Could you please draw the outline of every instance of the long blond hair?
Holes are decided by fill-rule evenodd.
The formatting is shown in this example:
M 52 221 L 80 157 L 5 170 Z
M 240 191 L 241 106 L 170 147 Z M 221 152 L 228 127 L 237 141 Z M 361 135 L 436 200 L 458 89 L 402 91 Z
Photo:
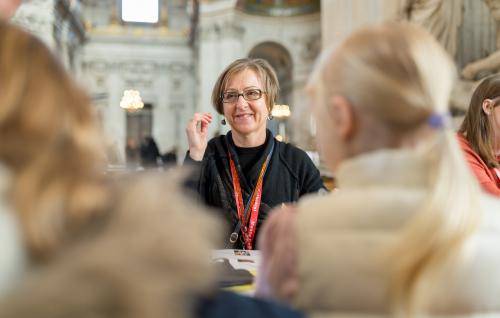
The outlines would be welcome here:
M 94 115 L 87 97 L 68 76 L 64 69 L 55 59 L 43 43 L 33 36 L 11 25 L 0 22 L 0 90 L 2 97 L 2 104 L 0 108 L 0 161 L 12 171 L 13 181 L 10 196 L 12 203 L 20 218 L 29 252 L 37 259 L 50 255 L 65 238 L 67 230 L 87 220 L 104 209 L 106 197 L 101 178 L 104 166 L 104 153 Z
M 477 227 L 479 188 L 464 161 L 453 131 L 445 127 L 448 102 L 455 75 L 454 65 L 444 50 L 432 36 L 422 29 L 409 24 L 392 22 L 364 29 L 354 33 L 335 50 L 326 51 L 321 58 L 311 79 L 311 86 L 325 108 L 330 97 L 336 95 L 344 96 L 361 114 L 370 116 L 380 123 L 394 136 L 410 135 L 429 124 L 429 119 L 433 118 L 438 130 L 419 147 L 420 154 L 429 164 L 427 198 L 415 215 L 402 230 L 402 235 L 393 251 L 391 263 L 394 267 L 390 289 L 395 315 L 410 316 L 418 311 L 425 310 L 425 293 L 433 276 L 453 257 L 459 255 L 464 241 Z

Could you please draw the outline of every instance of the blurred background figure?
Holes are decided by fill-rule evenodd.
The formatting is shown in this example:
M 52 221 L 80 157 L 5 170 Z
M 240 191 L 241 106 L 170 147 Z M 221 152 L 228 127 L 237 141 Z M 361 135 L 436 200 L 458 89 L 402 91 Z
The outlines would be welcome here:
M 163 154 L 161 157 L 162 162 L 164 166 L 169 167 L 173 167 L 177 165 L 177 151 L 178 151 L 177 147 L 173 147 L 171 150 Z
M 127 138 L 126 146 L 125 150 L 127 167 L 128 166 L 135 166 L 140 165 L 140 149 L 138 144 L 135 138 Z
M 500 197 L 500 106 L 500 75 L 496 74 L 485 78 L 474 91 L 467 113 L 459 131 L 458 138 L 466 157 L 467 162 L 484 190 L 493 195 Z
M 308 313 L 387 316 L 410 317 L 441 315 L 472 315 L 484 312 L 499 314 L 500 301 L 490 296 L 500 293 L 500 272 L 490 269 L 500 267 L 500 201 L 483 193 L 465 161 L 449 119 L 448 104 L 456 70 L 449 56 L 433 37 L 422 29 L 408 24 L 388 23 L 356 31 L 336 48 L 323 53 L 310 80 L 311 107 L 318 124 L 318 146 L 329 169 L 337 173 L 339 190 L 327 196 L 303 199 L 296 207 L 285 208 L 272 214 L 264 226 L 260 237 L 263 261 L 259 273 L 258 294 L 290 302 Z
M 158 167 L 158 161 L 161 157 L 158 147 L 152 136 L 147 136 L 142 139 L 140 146 L 140 153 L 141 163 L 143 167 L 148 168 Z

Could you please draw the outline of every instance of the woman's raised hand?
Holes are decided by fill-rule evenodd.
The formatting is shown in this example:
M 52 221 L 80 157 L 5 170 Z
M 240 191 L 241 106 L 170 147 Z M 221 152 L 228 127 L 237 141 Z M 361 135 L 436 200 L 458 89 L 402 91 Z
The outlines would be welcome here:
M 195 113 L 192 118 L 188 123 L 186 129 L 186 134 L 187 134 L 190 156 L 193 160 L 200 161 L 203 159 L 204 153 L 207 146 L 207 141 L 208 127 L 212 120 L 212 115 L 209 113 Z

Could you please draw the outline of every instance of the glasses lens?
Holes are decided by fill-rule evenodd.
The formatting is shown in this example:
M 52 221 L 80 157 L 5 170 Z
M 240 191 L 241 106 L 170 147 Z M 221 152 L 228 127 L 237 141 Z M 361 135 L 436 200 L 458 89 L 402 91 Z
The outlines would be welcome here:
M 232 91 L 227 92 L 223 93 L 223 102 L 227 103 L 231 103 L 237 100 L 238 96 L 238 92 Z
M 243 95 L 246 100 L 256 100 L 260 98 L 262 94 L 262 91 L 258 89 L 252 89 L 244 91 Z

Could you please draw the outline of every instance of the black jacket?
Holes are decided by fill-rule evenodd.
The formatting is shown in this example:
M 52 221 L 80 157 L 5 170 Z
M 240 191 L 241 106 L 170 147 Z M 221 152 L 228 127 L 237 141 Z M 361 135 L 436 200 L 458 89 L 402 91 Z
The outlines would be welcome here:
M 185 163 L 190 163 L 198 166 L 197 172 L 189 183 L 191 188 L 197 191 L 205 203 L 210 206 L 222 209 L 222 214 L 230 229 L 225 239 L 227 243 L 230 234 L 238 222 L 236 205 L 234 200 L 232 180 L 228 158 L 228 147 L 235 162 L 238 172 L 243 195 L 243 202 L 246 203 L 254 188 L 262 165 L 274 142 L 274 150 L 264 178 L 261 204 L 255 238 L 257 238 L 259 227 L 266 218 L 270 209 L 283 203 L 296 202 L 303 195 L 325 189 L 318 170 L 304 151 L 289 144 L 277 141 L 267 129 L 266 145 L 264 154 L 249 172 L 249 180 L 243 175 L 230 133 L 216 137 L 209 141 L 202 162 L 197 162 L 192 160 L 187 153 Z M 235 248 L 242 248 L 241 241 Z
M 282 304 L 275 303 L 270 301 L 241 295 L 225 291 L 220 291 L 211 297 L 206 297 L 200 298 L 195 304 L 195 309 L 194 316 L 198 318 L 253 318 L 257 317 L 274 318 L 305 318 L 303 314 Z

